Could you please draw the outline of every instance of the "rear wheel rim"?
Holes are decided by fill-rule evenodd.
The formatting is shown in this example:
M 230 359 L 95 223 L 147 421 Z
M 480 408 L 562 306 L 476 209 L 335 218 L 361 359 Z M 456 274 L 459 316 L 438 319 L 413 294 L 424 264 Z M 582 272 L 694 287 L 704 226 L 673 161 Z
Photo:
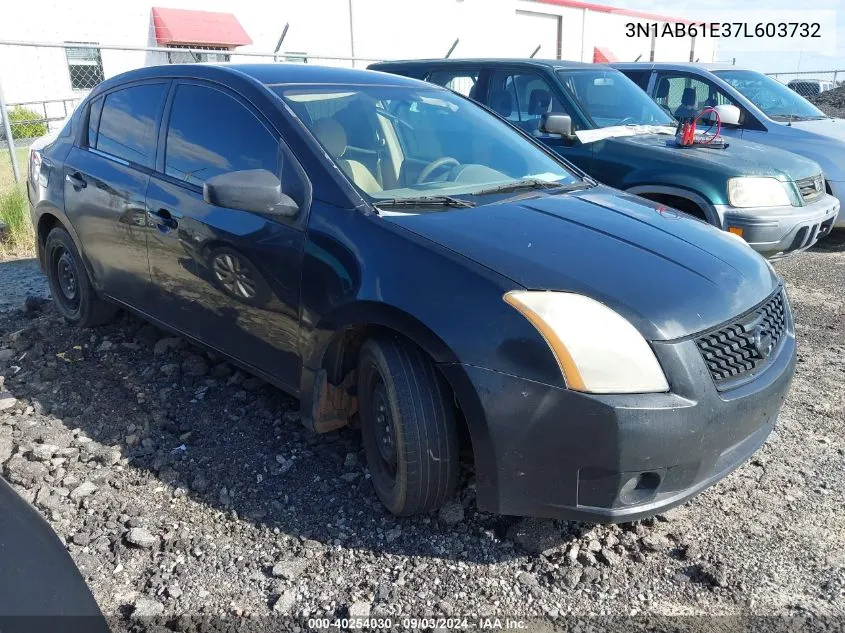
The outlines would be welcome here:
M 79 309 L 81 301 L 79 285 L 79 271 L 74 257 L 65 247 L 58 247 L 54 256 L 55 266 L 55 277 L 59 292 L 59 299 L 69 310 L 74 311 Z

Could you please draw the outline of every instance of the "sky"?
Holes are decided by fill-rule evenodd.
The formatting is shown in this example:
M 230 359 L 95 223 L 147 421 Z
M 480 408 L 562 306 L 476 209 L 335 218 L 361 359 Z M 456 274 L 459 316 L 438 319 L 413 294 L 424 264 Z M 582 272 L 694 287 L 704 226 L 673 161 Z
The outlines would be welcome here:
M 748 66 L 764 72 L 787 72 L 822 70 L 845 70 L 845 0 L 805 0 L 799 4 L 794 0 L 768 0 L 764 3 L 746 2 L 741 5 L 735 0 L 687 0 L 680 2 L 665 0 L 607 0 L 601 3 L 617 7 L 699 20 L 702 15 L 712 16 L 712 21 L 720 21 L 720 12 L 735 11 L 739 8 L 764 11 L 781 10 L 795 10 L 798 5 L 803 10 L 833 10 L 837 12 L 836 23 L 836 50 L 829 53 L 807 50 L 772 50 L 772 41 L 762 45 L 756 51 L 731 49 L 729 40 L 718 43 L 718 61 L 731 61 L 735 56 L 737 65 Z

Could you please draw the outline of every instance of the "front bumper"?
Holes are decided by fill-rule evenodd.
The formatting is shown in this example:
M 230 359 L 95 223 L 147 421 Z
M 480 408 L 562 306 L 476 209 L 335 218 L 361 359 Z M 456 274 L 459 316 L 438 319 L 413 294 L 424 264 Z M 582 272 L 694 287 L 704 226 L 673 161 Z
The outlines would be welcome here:
M 814 245 L 816 241 L 830 232 L 839 213 L 840 204 L 838 199 L 828 194 L 824 194 L 819 199 L 804 207 L 737 208 L 720 205 L 717 210 L 725 230 L 734 227 L 742 229 L 742 236 L 752 248 L 769 258 L 776 258 L 802 251 Z
M 693 339 L 652 344 L 671 385 L 670 393 L 625 395 L 591 395 L 559 388 L 472 366 L 446 365 L 441 368 L 458 395 L 472 437 L 479 508 L 502 514 L 536 516 L 605 523 L 630 521 L 659 513 L 684 502 L 737 467 L 761 446 L 774 426 L 794 372 L 796 358 L 794 334 L 790 330 L 770 364 L 752 381 L 730 390 L 718 392 Z

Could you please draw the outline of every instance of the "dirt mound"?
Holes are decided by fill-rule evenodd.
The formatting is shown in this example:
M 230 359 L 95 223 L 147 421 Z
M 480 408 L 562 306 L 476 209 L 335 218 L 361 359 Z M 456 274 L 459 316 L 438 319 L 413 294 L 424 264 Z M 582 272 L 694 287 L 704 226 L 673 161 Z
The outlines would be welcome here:
M 833 89 L 808 98 L 808 100 L 829 116 L 845 118 L 845 85 Z

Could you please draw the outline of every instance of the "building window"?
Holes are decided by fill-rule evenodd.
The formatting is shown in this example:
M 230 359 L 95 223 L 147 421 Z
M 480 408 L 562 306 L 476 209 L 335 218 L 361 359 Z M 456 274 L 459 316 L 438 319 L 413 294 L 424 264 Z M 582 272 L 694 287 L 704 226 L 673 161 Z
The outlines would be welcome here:
M 222 62 L 226 62 L 230 61 L 230 48 L 223 46 L 193 45 L 182 44 L 168 44 L 167 48 L 175 50 L 168 52 L 168 63 L 172 64 L 189 63 Z M 184 49 L 202 49 L 203 52 L 193 52 Z
M 103 68 L 100 49 L 96 47 L 86 46 L 74 46 L 65 48 L 72 90 L 89 90 L 104 80 Z M 97 44 L 92 42 L 65 42 L 69 44 Z

